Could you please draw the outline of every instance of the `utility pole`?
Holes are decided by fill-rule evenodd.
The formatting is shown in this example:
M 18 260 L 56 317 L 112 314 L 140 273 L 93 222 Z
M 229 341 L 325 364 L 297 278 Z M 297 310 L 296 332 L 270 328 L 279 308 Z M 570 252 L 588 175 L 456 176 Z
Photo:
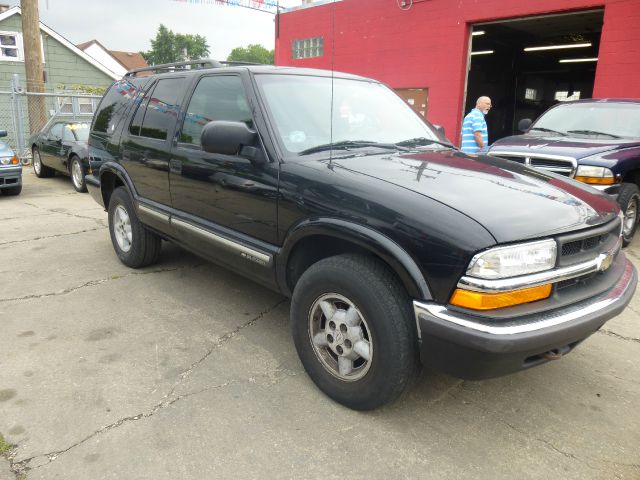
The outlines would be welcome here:
M 45 92 L 44 85 L 43 59 L 42 56 L 39 22 L 38 0 L 21 0 L 21 11 L 26 77 L 26 91 L 32 93 L 41 93 Z M 44 96 L 35 95 L 31 96 L 27 96 L 29 117 L 30 135 L 38 132 L 47 121 L 45 98 Z

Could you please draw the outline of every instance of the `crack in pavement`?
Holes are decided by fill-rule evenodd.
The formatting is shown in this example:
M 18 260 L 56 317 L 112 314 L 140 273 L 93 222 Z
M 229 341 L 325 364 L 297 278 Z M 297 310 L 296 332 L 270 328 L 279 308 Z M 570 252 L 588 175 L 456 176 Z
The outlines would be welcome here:
M 193 363 L 184 371 L 178 375 L 178 380 L 163 398 L 168 398 L 173 395 L 177 387 L 181 385 L 188 376 L 201 364 L 217 349 L 221 347 L 235 336 L 241 331 L 252 326 L 260 320 L 266 315 L 270 313 L 284 303 L 288 298 L 283 298 L 272 306 L 261 312 L 255 317 L 247 322 L 238 326 L 233 330 L 218 338 L 217 342 L 211 346 L 205 354 L 199 359 Z
M 19 297 L 0 299 L 0 303 L 15 301 L 29 300 L 64 295 L 71 293 L 84 288 L 98 285 L 109 281 L 123 279 L 131 276 L 170 272 L 200 267 L 205 264 L 194 264 L 184 266 L 163 268 L 146 271 L 134 271 L 119 275 L 114 275 L 106 278 L 89 281 L 81 285 L 67 288 L 61 291 L 27 295 Z
M 497 421 L 513 430 L 526 438 L 534 440 L 543 444 L 551 450 L 566 457 L 577 461 L 583 464 L 589 468 L 602 473 L 602 468 L 595 467 L 584 460 L 571 453 L 562 450 L 558 448 L 551 442 L 545 439 L 534 436 L 516 427 L 505 420 L 495 415 L 496 414 L 478 403 L 470 400 L 464 400 L 449 392 L 450 396 L 456 399 L 467 403 L 473 405 L 484 413 L 496 419 Z M 605 460 L 601 460 L 602 462 L 613 463 Z
M 220 384 L 209 386 L 193 392 L 188 392 L 181 395 L 174 396 L 175 389 L 204 361 L 216 350 L 228 342 L 243 330 L 252 326 L 287 300 L 283 298 L 272 306 L 261 312 L 257 316 L 222 336 L 218 340 L 200 359 L 195 362 L 186 370 L 179 375 L 179 379 L 169 392 L 155 405 L 149 411 L 122 418 L 95 431 L 79 441 L 64 449 L 33 456 L 17 462 L 13 460 L 17 452 L 17 448 L 8 456 L 11 471 L 17 476 L 47 465 L 55 460 L 61 455 L 99 435 L 119 427 L 127 423 L 151 417 L 161 410 L 171 406 L 184 399 L 210 391 L 216 390 L 240 383 L 256 384 L 256 378 L 264 377 L 270 379 L 270 386 L 298 374 L 285 368 L 278 367 L 268 371 L 252 375 L 243 380 L 233 379 Z M 28 465 L 36 459 L 47 459 L 44 463 L 33 466 Z M 279 378 L 274 378 L 273 373 L 286 373 Z
M 21 240 L 17 240 L 0 243 L 0 246 L 22 243 L 41 240 L 45 239 L 56 238 L 67 236 L 76 235 L 91 232 L 108 228 L 107 226 L 102 226 L 94 228 L 82 230 L 80 231 L 61 234 L 57 234 L 53 235 L 37 237 Z
M 599 333 L 614 337 L 621 340 L 628 341 L 636 342 L 640 343 L 640 338 L 629 337 L 618 334 L 610 330 L 604 329 L 601 328 L 598 332 Z

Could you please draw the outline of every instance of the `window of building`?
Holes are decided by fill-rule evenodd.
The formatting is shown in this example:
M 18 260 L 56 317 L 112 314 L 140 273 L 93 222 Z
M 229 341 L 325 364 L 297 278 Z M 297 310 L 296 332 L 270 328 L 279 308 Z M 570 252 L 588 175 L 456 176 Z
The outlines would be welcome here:
M 180 85 L 183 81 L 183 78 L 173 78 L 167 79 L 159 80 L 153 89 L 148 92 L 133 119 L 130 128 L 132 134 L 155 139 L 166 140 L 169 131 L 175 123 L 179 110 L 177 102 L 179 92 L 182 90 Z
M 319 57 L 323 55 L 324 41 L 322 37 L 317 37 L 300 40 L 294 40 L 292 44 L 292 57 L 295 59 Z
M 22 34 L 15 32 L 0 32 L 0 60 L 11 61 L 23 61 L 24 59 L 23 53 Z
M 580 91 L 573 91 L 571 95 L 570 96 L 568 91 L 556 91 L 555 94 L 555 100 L 562 101 L 566 101 L 579 100 L 580 98 Z
M 535 101 L 537 98 L 537 90 L 533 88 L 526 88 L 525 91 L 525 99 Z
M 82 114 L 93 114 L 98 103 L 99 99 L 83 97 L 58 97 L 58 113 L 65 115 Z M 78 111 L 74 111 L 74 100 L 77 106 L 76 109 Z
M 219 75 L 203 77 L 199 82 L 190 100 L 180 137 L 181 142 L 199 146 L 202 128 L 209 122 L 215 120 L 238 121 L 246 123 L 249 128 L 253 128 L 253 123 L 251 113 L 240 78 L 236 76 L 223 76 Z

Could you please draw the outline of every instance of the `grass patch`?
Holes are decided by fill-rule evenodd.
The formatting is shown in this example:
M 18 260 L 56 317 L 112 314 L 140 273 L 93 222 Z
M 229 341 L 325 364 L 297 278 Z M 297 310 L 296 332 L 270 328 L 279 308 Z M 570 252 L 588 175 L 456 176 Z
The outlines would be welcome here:
M 10 444 L 5 441 L 5 440 L 0 433 L 0 455 L 3 455 L 8 452 L 14 447 Z

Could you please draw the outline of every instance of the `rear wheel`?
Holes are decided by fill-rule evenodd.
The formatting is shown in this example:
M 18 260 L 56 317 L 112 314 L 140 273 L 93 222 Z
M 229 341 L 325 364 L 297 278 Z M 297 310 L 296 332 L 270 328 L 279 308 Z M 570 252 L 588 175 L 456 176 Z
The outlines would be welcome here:
M 33 164 L 33 168 L 35 175 L 39 178 L 48 178 L 54 176 L 55 172 L 52 168 L 43 165 L 40 154 L 39 149 L 34 147 L 32 152 Z
M 640 191 L 636 185 L 631 183 L 623 183 L 620 188 L 620 191 L 618 197 L 618 203 L 624 215 L 623 222 L 623 231 L 622 235 L 623 239 L 623 246 L 627 246 L 632 240 L 638 226 L 638 217 L 640 213 Z
M 77 155 L 73 155 L 70 160 L 70 171 L 72 183 L 76 191 L 81 192 L 86 192 L 87 190 L 85 179 L 86 170 L 81 160 Z
M 110 234 L 113 246 L 120 260 L 126 265 L 133 268 L 138 268 L 150 265 L 156 262 L 160 254 L 161 238 L 147 229 L 137 218 L 133 204 L 127 190 L 123 187 L 118 187 L 113 192 L 109 201 L 108 216 Z
M 415 324 L 411 318 L 410 299 L 394 275 L 384 264 L 373 258 L 348 254 L 324 259 L 311 266 L 300 278 L 294 290 L 291 306 L 291 326 L 296 349 L 306 371 L 319 388 L 332 399 L 350 408 L 364 410 L 376 408 L 394 400 L 410 385 L 418 370 L 418 345 Z

